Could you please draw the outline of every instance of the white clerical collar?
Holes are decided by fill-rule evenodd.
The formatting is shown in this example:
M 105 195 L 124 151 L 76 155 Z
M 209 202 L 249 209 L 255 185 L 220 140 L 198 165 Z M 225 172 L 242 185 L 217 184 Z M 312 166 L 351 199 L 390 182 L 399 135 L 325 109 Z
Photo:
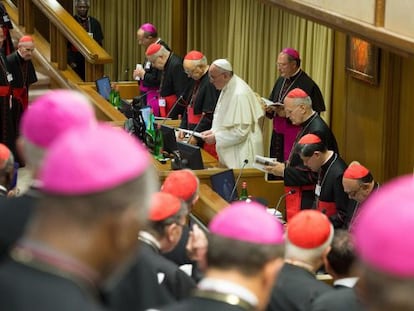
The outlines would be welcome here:
M 158 248 L 158 250 L 162 249 L 160 244 L 153 235 L 146 231 L 140 231 L 138 235 L 138 239 L 144 242 L 146 242 L 153 245 Z
M 198 283 L 198 288 L 201 290 L 207 290 L 216 291 L 225 294 L 230 294 L 235 295 L 244 300 L 250 304 L 255 307 L 258 305 L 258 299 L 255 294 L 246 288 L 239 285 L 230 281 L 219 279 L 207 277 L 203 279 Z
M 344 278 L 336 280 L 333 283 L 334 286 L 339 286 L 337 285 L 345 286 L 351 288 L 353 288 L 357 282 L 359 278 L 357 277 L 347 277 L 349 278 Z

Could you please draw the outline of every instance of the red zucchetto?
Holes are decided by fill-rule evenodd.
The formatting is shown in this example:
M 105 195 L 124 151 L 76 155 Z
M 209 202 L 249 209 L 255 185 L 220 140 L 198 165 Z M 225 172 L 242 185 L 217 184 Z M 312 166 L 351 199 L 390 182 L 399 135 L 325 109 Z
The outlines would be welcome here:
M 152 43 L 147 49 L 146 52 L 146 56 L 150 56 L 155 54 L 161 50 L 162 46 L 160 44 L 156 43 Z
M 309 96 L 306 92 L 299 88 L 296 88 L 292 90 L 286 95 L 286 97 L 291 98 L 305 98 Z
M 294 216 L 289 222 L 287 226 L 287 240 L 292 244 L 298 247 L 306 249 L 311 249 L 319 247 L 326 243 L 333 235 L 333 226 L 326 215 L 316 210 L 303 210 Z
M 19 43 L 34 42 L 33 38 L 31 36 L 27 35 L 26 35 L 22 37 L 21 37 L 19 41 Z
M 154 221 L 162 221 L 176 214 L 180 210 L 181 206 L 181 200 L 173 195 L 168 193 L 162 192 L 157 192 L 152 195 L 151 204 L 149 214 L 149 220 Z
M 345 170 L 343 176 L 344 178 L 353 179 L 360 179 L 367 176 L 369 174 L 369 170 L 365 167 L 359 164 L 352 164 Z
M 161 188 L 161 192 L 169 193 L 185 201 L 189 200 L 190 198 L 194 197 L 198 190 L 199 183 L 198 178 L 193 171 L 186 169 L 180 170 L 173 171 L 168 175 L 163 184 Z
M 199 51 L 193 50 L 189 52 L 188 52 L 184 58 L 186 60 L 200 60 L 205 56 Z
M 304 144 L 314 144 L 321 143 L 321 138 L 314 134 L 305 134 L 298 142 L 298 143 L 303 145 Z

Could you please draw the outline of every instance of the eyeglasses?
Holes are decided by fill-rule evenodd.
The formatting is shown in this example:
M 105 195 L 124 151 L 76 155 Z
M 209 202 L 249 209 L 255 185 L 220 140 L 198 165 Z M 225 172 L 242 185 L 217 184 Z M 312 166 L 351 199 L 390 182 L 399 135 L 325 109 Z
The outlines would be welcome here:
M 359 185 L 358 189 L 351 191 L 347 192 L 345 191 L 349 197 L 355 197 L 360 190 L 361 190 L 362 186 L 363 185 Z
M 191 75 L 196 71 L 197 67 L 198 66 L 194 67 L 193 69 L 189 70 L 184 70 L 184 71 L 187 75 Z
M 276 63 L 277 67 L 285 67 L 291 62 L 287 62 L 285 63 Z
M 285 106 L 285 110 L 286 115 L 291 114 L 297 110 L 297 109 L 301 107 L 299 104 L 297 107 L 296 107 L 292 110 L 290 110 L 286 109 L 286 108 Z
M 224 74 L 224 72 L 220 73 L 215 76 L 209 74 L 209 77 L 210 81 L 215 81 L 219 76 Z

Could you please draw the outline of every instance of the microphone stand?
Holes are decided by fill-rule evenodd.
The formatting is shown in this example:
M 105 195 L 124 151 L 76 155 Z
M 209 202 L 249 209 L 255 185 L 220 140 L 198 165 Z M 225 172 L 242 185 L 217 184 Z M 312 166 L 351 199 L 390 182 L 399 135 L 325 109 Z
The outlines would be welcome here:
M 236 180 L 236 182 L 233 188 L 229 199 L 232 200 L 234 194 L 236 190 L 241 177 L 243 171 L 245 167 L 248 163 L 248 159 L 245 159 L 243 164 L 239 172 L 238 176 Z
M 201 117 L 199 121 L 193 129 L 191 134 L 186 141 L 186 143 L 189 143 L 191 139 L 194 135 L 194 131 L 195 133 L 196 131 L 204 118 L 206 114 L 207 113 L 203 112 Z
M 284 199 L 289 195 L 296 193 L 296 190 L 295 189 L 291 189 L 291 190 L 284 194 L 280 196 L 280 197 L 275 207 L 275 211 L 274 211 L 273 215 L 277 215 L 276 214 L 279 210 L 280 205 L 283 199 Z
M 179 103 L 182 99 L 183 101 L 183 95 L 180 95 L 180 96 L 175 102 L 172 107 L 169 111 L 168 113 L 161 123 L 162 126 L 170 117 L 171 113 Z

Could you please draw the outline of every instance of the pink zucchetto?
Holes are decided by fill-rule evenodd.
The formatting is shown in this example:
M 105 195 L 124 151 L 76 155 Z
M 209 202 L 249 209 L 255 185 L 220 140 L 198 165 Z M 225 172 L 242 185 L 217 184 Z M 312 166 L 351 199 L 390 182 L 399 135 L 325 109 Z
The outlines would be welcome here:
M 305 98 L 309 96 L 306 92 L 299 88 L 295 88 L 290 91 L 289 92 L 286 96 L 286 97 L 291 98 Z
M 200 60 L 204 57 L 203 53 L 202 53 L 199 51 L 194 50 L 189 52 L 188 52 L 184 58 L 186 60 Z
M 284 241 L 284 233 L 282 224 L 277 219 L 267 212 L 265 207 L 258 203 L 252 202 L 235 202 L 218 213 L 210 222 L 209 227 L 211 234 L 222 237 L 234 240 L 256 244 L 273 245 L 282 244 Z
M 39 180 L 45 193 L 67 196 L 74 195 L 80 195 L 96 193 L 112 189 L 140 176 L 152 163 L 148 152 L 138 140 L 123 130 L 104 124 L 97 124 L 89 128 L 78 128 L 70 130 L 63 134 L 50 147 L 39 173 Z
M 353 164 L 349 166 L 348 167 L 344 172 L 343 177 L 349 179 L 360 179 L 365 177 L 370 173 L 368 169 L 365 167 L 359 164 Z
M 365 201 L 360 213 L 356 219 L 351 232 L 353 234 L 356 252 L 361 261 L 374 270 L 393 276 L 405 278 L 414 278 L 414 240 L 412 237 L 414 233 L 414 175 L 407 175 L 395 179 L 382 186 Z
M 287 239 L 289 242 L 297 247 L 305 249 L 312 249 L 317 248 L 325 244 L 333 235 L 333 226 L 326 215 L 316 210 L 302 210 L 297 214 L 288 222 L 287 231 Z
M 284 48 L 281 52 L 288 55 L 297 60 L 301 59 L 300 58 L 299 52 L 296 50 L 292 48 Z
M 32 144 L 42 148 L 47 148 L 57 137 L 70 128 L 88 127 L 96 123 L 95 113 L 93 107 L 85 96 L 78 92 L 70 90 L 52 90 L 34 100 L 29 107 L 23 114 L 20 126 L 23 137 Z
M 150 45 L 149 46 L 146 51 L 146 56 L 150 56 L 155 54 L 161 50 L 162 47 L 163 46 L 157 43 L 153 43 Z
M 157 29 L 153 24 L 147 23 L 145 23 L 141 25 L 140 28 L 141 29 L 145 32 L 151 33 L 154 34 L 152 33 L 157 33 Z

